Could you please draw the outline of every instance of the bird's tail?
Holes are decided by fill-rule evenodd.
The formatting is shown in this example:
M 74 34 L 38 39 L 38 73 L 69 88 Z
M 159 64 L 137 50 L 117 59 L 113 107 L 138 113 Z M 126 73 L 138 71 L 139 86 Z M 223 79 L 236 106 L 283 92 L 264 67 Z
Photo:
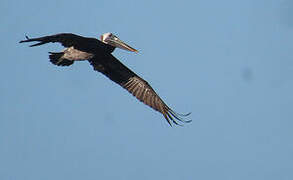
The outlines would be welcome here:
M 50 61 L 51 63 L 58 66 L 68 66 L 73 64 L 74 62 L 74 61 L 63 58 L 64 52 L 48 52 L 51 54 L 49 55 Z

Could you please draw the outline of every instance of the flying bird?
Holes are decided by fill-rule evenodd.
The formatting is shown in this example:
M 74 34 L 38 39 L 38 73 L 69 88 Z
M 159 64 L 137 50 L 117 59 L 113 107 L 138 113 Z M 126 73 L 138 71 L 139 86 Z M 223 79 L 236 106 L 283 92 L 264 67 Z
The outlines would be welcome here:
M 169 124 L 172 127 L 172 122 L 177 125 L 181 125 L 176 120 L 186 123 L 191 122 L 191 120 L 184 120 L 183 117 L 188 115 L 191 113 L 185 114 L 178 114 L 166 105 L 166 104 L 158 95 L 149 84 L 149 83 L 137 75 L 112 55 L 112 53 L 116 47 L 122 49 L 133 52 L 138 52 L 138 51 L 125 43 L 112 33 L 106 33 L 100 36 L 100 40 L 94 38 L 84 37 L 70 33 L 62 33 L 58 34 L 36 38 L 30 38 L 26 35 L 26 40 L 23 40 L 18 43 L 31 42 L 38 42 L 35 44 L 29 46 L 32 47 L 41 45 L 52 42 L 53 43 L 57 42 L 62 44 L 65 48 L 62 52 L 49 52 L 49 58 L 51 63 L 58 66 L 70 66 L 76 61 L 88 60 L 95 70 L 102 73 L 110 79 L 124 88 L 139 100 L 162 114 Z

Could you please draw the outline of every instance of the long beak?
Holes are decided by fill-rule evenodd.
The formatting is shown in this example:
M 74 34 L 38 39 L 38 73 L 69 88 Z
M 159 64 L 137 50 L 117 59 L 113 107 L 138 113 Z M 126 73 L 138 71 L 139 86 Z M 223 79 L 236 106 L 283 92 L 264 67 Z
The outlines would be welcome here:
M 122 41 L 117 37 L 116 36 L 112 36 L 111 39 L 108 40 L 108 43 L 113 46 L 119 48 L 129 51 L 138 53 L 138 50 L 135 49 L 131 47 Z

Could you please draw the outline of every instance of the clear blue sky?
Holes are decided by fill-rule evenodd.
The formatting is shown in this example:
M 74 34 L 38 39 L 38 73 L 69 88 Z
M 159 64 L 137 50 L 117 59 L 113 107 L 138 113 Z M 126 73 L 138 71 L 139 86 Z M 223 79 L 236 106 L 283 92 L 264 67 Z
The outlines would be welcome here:
M 121 180 L 137 179 L 144 180 L 166 179 L 171 180 L 191 180 L 195 179 L 208 180 L 222 179 L 241 180 L 293 180 L 293 110 L 293 50 L 293 3 L 288 0 L 248 0 L 244 1 L 222 0 L 159 1 L 155 0 L 141 1 L 105 1 L 62 1 L 56 0 L 46 1 L 28 0 L 30 1 L 1 0 L 0 5 L 1 61 L 0 74 L 0 180 L 94 180 L 98 179 Z M 115 56 L 149 82 L 162 98 L 176 111 L 182 113 L 192 112 L 191 118 L 193 122 L 183 127 L 170 128 L 161 115 L 139 102 L 123 89 L 92 69 L 88 62 L 78 62 L 69 68 L 53 66 L 48 59 L 48 51 L 57 51 L 64 48 L 57 44 L 49 44 L 41 47 L 29 48 L 27 44 L 17 44 L 26 35 L 33 37 L 53 34 L 62 32 L 69 32 L 97 38 L 103 33 L 112 32 L 141 52 L 137 54 L 119 50 L 114 51 Z

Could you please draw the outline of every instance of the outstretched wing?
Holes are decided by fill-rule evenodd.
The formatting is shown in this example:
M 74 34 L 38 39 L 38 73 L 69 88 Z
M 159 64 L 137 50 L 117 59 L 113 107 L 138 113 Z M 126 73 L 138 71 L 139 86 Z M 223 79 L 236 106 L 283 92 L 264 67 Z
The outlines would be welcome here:
M 85 38 L 81 36 L 76 35 L 71 33 L 62 33 L 53 35 L 47 36 L 45 36 L 37 38 L 29 38 L 27 35 L 25 40 L 20 41 L 20 43 L 27 42 L 39 41 L 37 42 L 40 42 L 32 45 L 30 45 L 30 47 L 37 46 L 51 42 L 53 43 L 57 42 L 61 43 L 64 47 L 70 47 L 81 43 Z
M 162 100 L 148 83 L 148 82 L 141 78 L 129 69 L 118 60 L 111 54 L 100 56 L 96 56 L 92 59 L 89 60 L 90 64 L 95 68 L 93 69 L 102 73 L 115 82 L 124 88 L 139 100 L 152 108 L 157 111 L 163 114 L 168 123 L 172 126 L 171 121 L 175 124 L 179 125 L 176 120 L 187 123 L 192 121 L 183 120 L 182 116 L 188 116 L 190 113 L 183 115 L 175 112 L 165 104 L 163 100 Z
M 23 40 L 18 43 L 31 42 L 39 42 L 37 43 L 29 46 L 32 47 L 37 46 L 52 42 L 53 43 L 57 42 L 62 44 L 65 47 L 72 47 L 72 46 L 76 49 L 86 52 L 90 52 L 94 53 L 102 49 L 105 51 L 110 50 L 108 51 L 113 51 L 113 47 L 104 43 L 103 43 L 97 39 L 93 38 L 84 37 L 70 33 L 62 33 L 58 34 L 36 38 L 30 38 L 26 35 L 26 40 Z

